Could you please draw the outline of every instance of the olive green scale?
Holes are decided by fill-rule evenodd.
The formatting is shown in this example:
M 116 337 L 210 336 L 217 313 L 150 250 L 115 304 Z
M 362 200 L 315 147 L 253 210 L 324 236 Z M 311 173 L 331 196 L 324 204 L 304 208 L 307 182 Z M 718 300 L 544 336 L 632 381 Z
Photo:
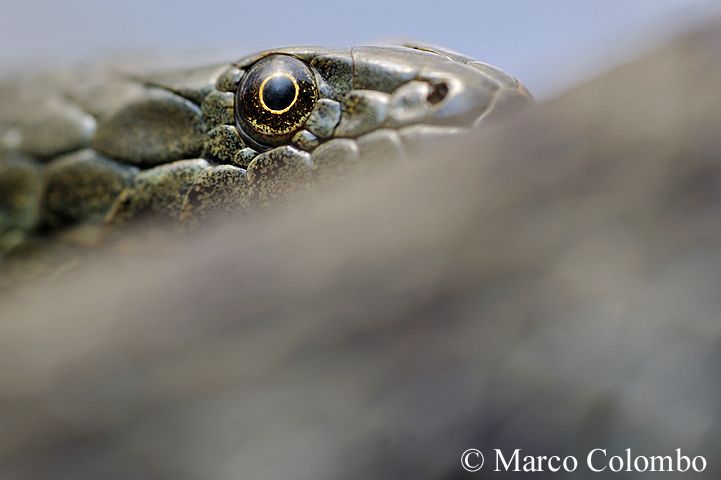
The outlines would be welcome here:
M 21 243 L 29 234 L 51 232 L 73 225 L 92 223 L 119 223 L 150 214 L 177 220 L 200 218 L 214 211 L 247 209 L 280 199 L 285 201 L 337 176 L 356 164 L 372 166 L 374 161 L 412 160 L 416 153 L 439 140 L 471 130 L 530 103 L 532 98 L 518 81 L 500 70 L 456 53 L 433 47 L 410 45 L 386 47 L 356 47 L 349 49 L 306 47 L 283 48 L 259 53 L 228 64 L 146 75 L 121 73 L 111 68 L 19 78 L 0 85 L 0 252 Z M 258 81 L 244 88 L 244 75 L 266 75 L 252 69 L 263 59 L 282 65 L 284 57 L 300 63 L 307 77 L 301 89 L 283 92 L 282 136 L 273 137 L 281 111 L 255 113 L 241 103 L 255 98 Z M 274 83 L 285 87 L 296 83 L 292 80 Z

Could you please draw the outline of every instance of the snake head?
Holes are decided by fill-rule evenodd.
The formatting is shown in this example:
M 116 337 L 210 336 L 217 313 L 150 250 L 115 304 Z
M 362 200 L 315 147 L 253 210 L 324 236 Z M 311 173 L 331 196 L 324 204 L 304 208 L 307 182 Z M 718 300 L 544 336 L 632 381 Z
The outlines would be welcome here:
M 262 202 L 290 195 L 300 186 L 305 188 L 350 177 L 373 162 L 412 158 L 439 141 L 466 132 L 520 109 L 533 101 L 527 90 L 514 78 L 496 68 L 456 53 L 419 45 L 398 46 L 364 46 L 347 49 L 312 47 L 294 47 L 265 51 L 240 59 L 218 76 L 214 89 L 203 101 L 204 118 L 210 129 L 204 155 L 211 161 L 233 165 L 246 171 L 245 179 L 251 197 Z M 191 188 L 188 198 L 201 197 L 193 192 L 198 189 L 204 198 L 220 198 L 211 178 L 211 187 Z M 185 212 L 194 215 L 193 202 L 186 202 Z
M 344 158 L 349 161 L 362 157 L 380 154 L 393 157 L 409 156 L 444 137 L 464 132 L 519 109 L 532 101 L 532 97 L 517 80 L 496 68 L 456 53 L 432 47 L 407 44 L 402 46 L 364 46 L 345 49 L 298 47 L 267 51 L 243 58 L 223 77 L 234 79 L 221 85 L 234 95 L 235 126 L 244 143 L 256 152 L 267 152 L 281 147 L 285 157 L 297 151 L 300 157 L 310 154 L 309 164 Z M 246 150 L 239 162 L 249 164 L 255 157 Z
M 42 197 L 43 223 L 53 226 L 103 217 L 110 222 L 150 214 L 189 218 L 220 208 L 234 209 L 267 203 L 322 184 L 350 178 L 373 163 L 411 158 L 439 141 L 469 131 L 532 102 L 532 98 L 516 79 L 493 67 L 439 48 L 408 44 L 404 46 L 363 46 L 351 48 L 296 47 L 268 50 L 226 64 L 151 74 L 113 71 L 86 74 L 50 89 L 42 78 L 21 88 L 24 95 L 10 95 L 19 108 L 5 108 L 0 117 L 0 153 L 25 155 L 46 165 L 43 184 L 27 195 L 35 199 L 29 210 L 36 213 Z M 16 214 L 11 223 L 30 229 Z

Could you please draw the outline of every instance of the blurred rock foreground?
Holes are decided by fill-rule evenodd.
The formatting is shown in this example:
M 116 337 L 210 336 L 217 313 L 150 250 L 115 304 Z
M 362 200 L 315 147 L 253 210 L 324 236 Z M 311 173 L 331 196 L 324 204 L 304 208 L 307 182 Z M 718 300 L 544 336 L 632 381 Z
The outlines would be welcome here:
M 250 223 L 234 220 L 189 241 L 155 245 L 127 262 L 99 262 L 62 282 L 44 280 L 0 298 L 0 479 L 405 479 L 524 478 L 528 474 L 492 472 L 493 448 L 533 455 L 575 455 L 580 461 L 576 474 L 539 473 L 533 478 L 657 478 L 651 473 L 591 474 L 585 467 L 586 454 L 595 447 L 621 456 L 630 447 L 635 455 L 705 455 L 709 465 L 703 473 L 662 474 L 663 478 L 721 479 L 721 26 L 700 29 L 525 114 L 409 165 L 389 169 L 355 187 Z M 466 475 L 460 467 L 461 452 L 472 447 L 485 451 L 488 464 L 480 473 Z

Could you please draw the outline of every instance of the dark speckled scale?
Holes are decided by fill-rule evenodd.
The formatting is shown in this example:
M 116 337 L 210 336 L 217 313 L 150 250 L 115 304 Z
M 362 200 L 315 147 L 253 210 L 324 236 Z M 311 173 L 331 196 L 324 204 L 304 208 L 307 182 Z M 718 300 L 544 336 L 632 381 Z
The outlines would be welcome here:
M 188 221 L 203 219 L 218 213 L 225 213 L 242 210 L 248 208 L 250 204 L 249 197 L 249 190 L 245 170 L 231 165 L 219 165 L 205 170 L 198 175 L 184 197 L 180 216 L 181 220 Z
M 9 250 L 22 242 L 26 233 L 32 230 L 38 225 L 42 190 L 42 170 L 38 163 L 27 157 L 17 154 L 0 154 L 0 250 Z
M 279 200 L 283 201 L 300 196 L 308 189 L 311 178 L 311 155 L 290 146 L 282 146 L 260 154 L 249 164 L 247 172 L 247 180 L 250 187 L 250 200 L 264 204 L 274 204 Z
M 100 67 L 80 72 L 59 72 L 0 84 L 0 251 L 8 250 L 41 227 L 45 232 L 71 225 L 103 221 L 115 223 L 150 214 L 190 221 L 216 210 L 245 210 L 302 195 L 317 186 L 348 177 L 349 167 L 377 168 L 376 156 L 388 160 L 411 157 L 426 145 L 484 125 L 517 110 L 533 100 L 515 78 L 491 66 L 462 55 L 427 45 L 340 48 L 292 47 L 261 52 L 225 64 L 148 74 Z M 284 84 L 283 100 L 264 97 L 270 105 L 306 109 L 301 121 L 281 137 L 249 141 L 241 101 L 257 101 L 254 92 L 238 91 L 258 61 L 274 55 L 279 59 L 293 57 L 307 65 L 318 98 L 292 98 L 288 80 L 278 78 L 268 85 Z M 270 125 L 266 131 L 273 135 L 282 130 Z M 263 113 L 262 118 L 275 119 L 275 115 Z
M 198 176 L 209 168 L 208 161 L 201 159 L 182 160 L 158 166 L 140 173 L 135 178 L 132 184 L 124 189 L 116 199 L 107 215 L 107 220 L 115 222 L 125 222 L 131 219 L 152 215 L 167 218 L 179 218 L 182 208 L 185 195 L 191 187 Z
M 138 168 L 109 159 L 89 148 L 81 151 L 56 158 L 46 166 L 44 173 L 44 190 L 42 214 L 42 222 L 49 226 L 56 227 L 70 223 L 102 220 L 119 194 L 132 183 L 138 172 Z
M 132 101 L 99 124 L 92 145 L 94 149 L 111 157 L 136 165 L 151 166 L 200 155 L 204 146 L 206 128 L 199 107 L 188 100 L 168 91 L 153 88 L 148 90 L 145 95 Z
M 223 163 L 232 163 L 237 152 L 245 148 L 245 144 L 234 127 L 230 125 L 221 125 L 212 129 L 207 133 L 204 148 L 204 156 L 210 159 Z
M 202 103 L 206 96 L 215 90 L 218 79 L 227 69 L 227 65 L 215 65 L 161 73 L 159 74 L 138 76 L 138 81 L 147 85 L 154 86 L 165 89 L 185 98 L 198 105 Z

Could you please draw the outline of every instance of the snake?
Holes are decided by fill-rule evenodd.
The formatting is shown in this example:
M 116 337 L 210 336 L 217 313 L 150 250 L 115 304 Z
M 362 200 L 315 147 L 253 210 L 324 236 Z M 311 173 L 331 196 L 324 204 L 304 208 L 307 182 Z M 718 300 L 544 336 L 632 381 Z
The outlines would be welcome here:
M 400 45 L 358 46 L 350 48 L 290 47 L 261 51 L 227 63 L 140 73 L 111 65 L 54 73 L 23 76 L 0 84 L 0 251 L 9 251 L 30 236 L 51 233 L 77 225 L 122 223 L 149 215 L 176 220 L 198 219 L 212 211 L 245 209 L 280 199 L 294 198 L 291 192 L 307 190 L 356 166 L 378 166 L 378 162 L 411 161 L 418 153 L 442 140 L 476 129 L 534 102 L 530 93 L 517 79 L 498 68 L 453 51 L 429 45 L 408 43 Z

